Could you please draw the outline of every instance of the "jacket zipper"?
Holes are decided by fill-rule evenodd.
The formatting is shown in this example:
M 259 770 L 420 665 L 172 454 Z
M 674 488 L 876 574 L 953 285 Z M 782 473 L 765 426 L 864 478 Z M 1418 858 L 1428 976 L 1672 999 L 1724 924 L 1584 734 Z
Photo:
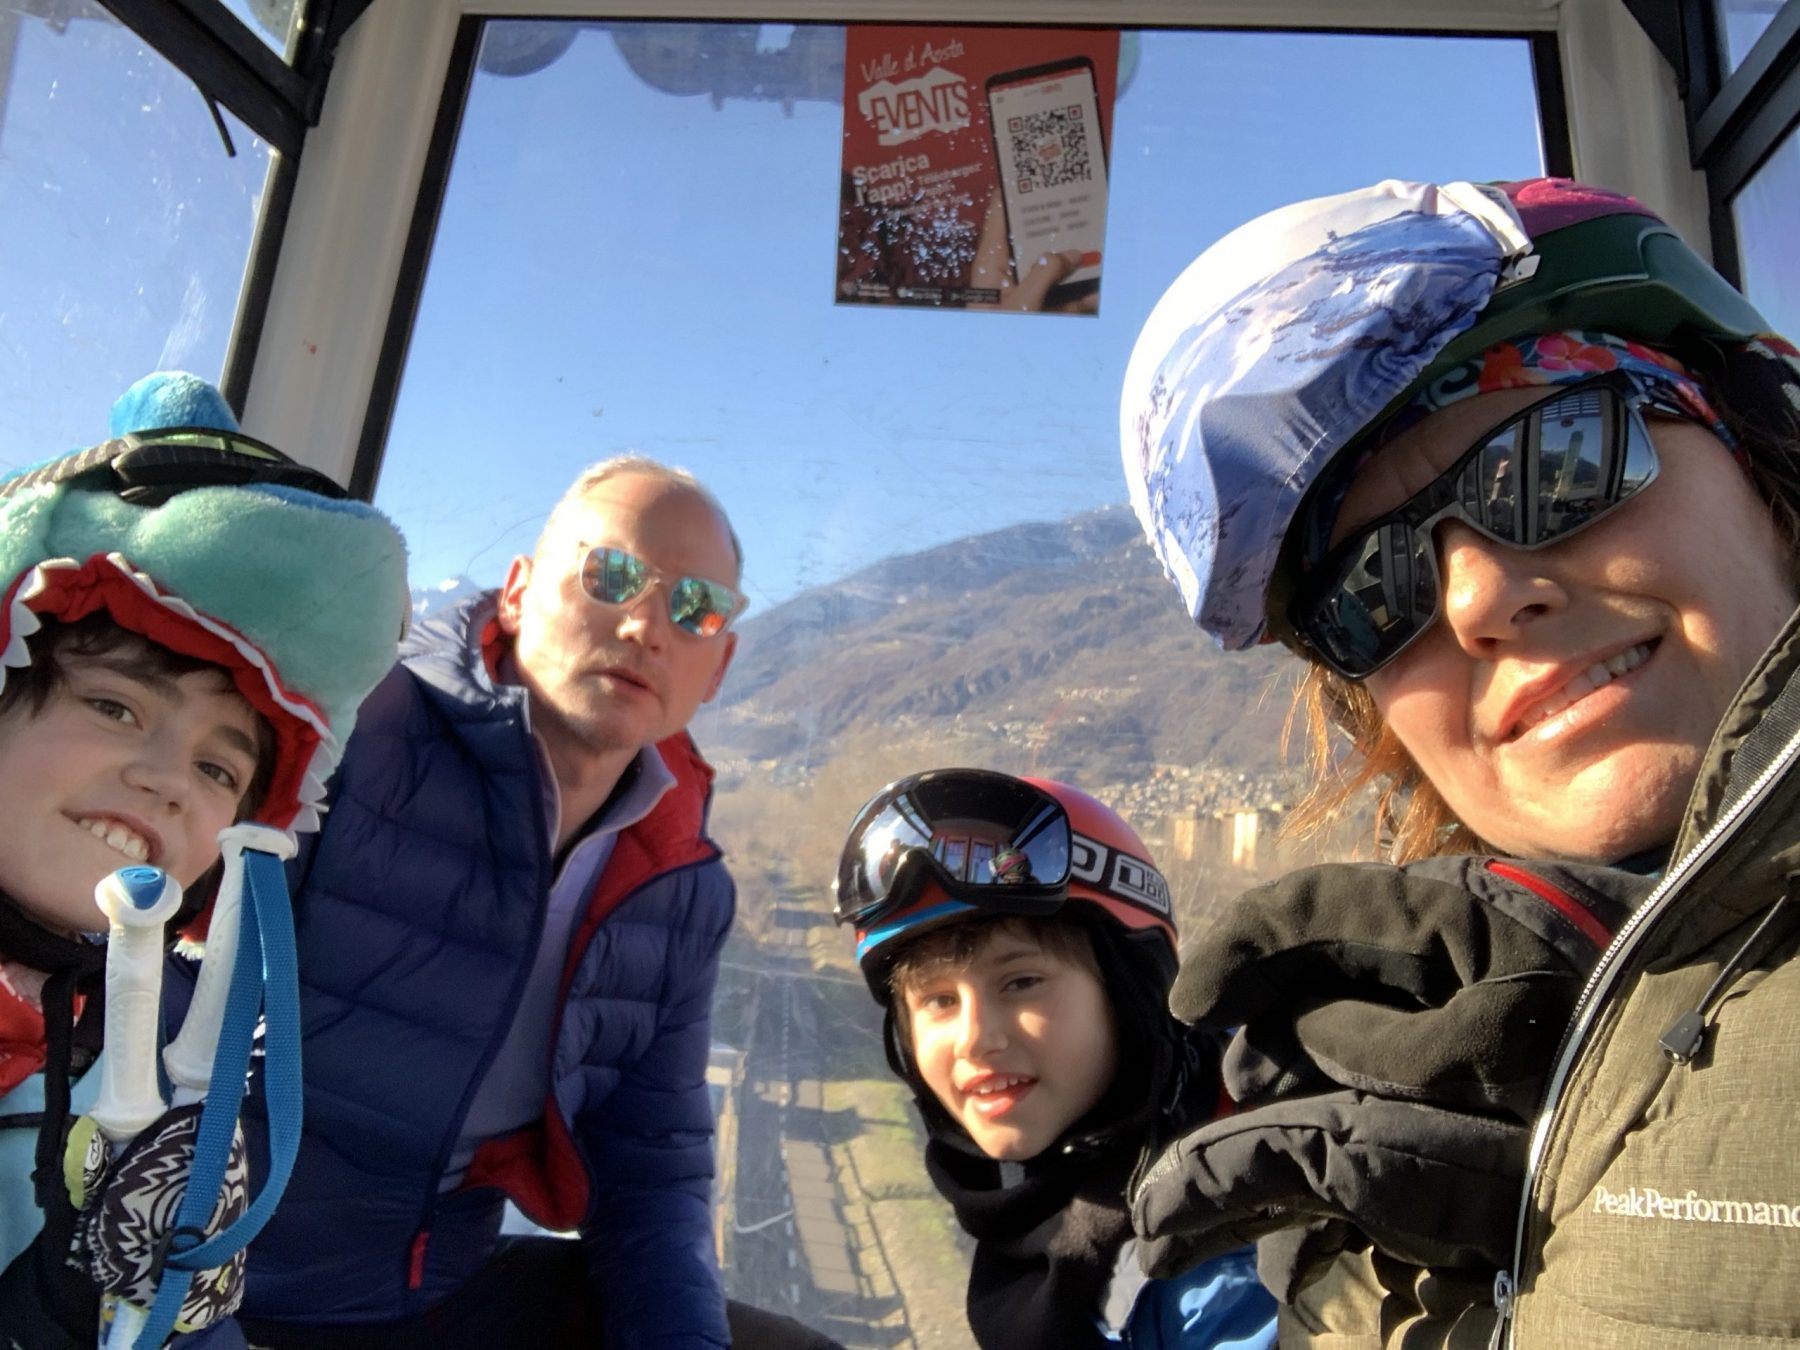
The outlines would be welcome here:
M 1510 1272 L 1503 1270 L 1496 1272 L 1493 1295 L 1497 1314 L 1496 1324 L 1489 1341 L 1489 1350 L 1500 1350 L 1506 1337 L 1510 1319 L 1513 1290 L 1513 1278 Z
M 528 981 L 537 947 L 541 943 L 548 901 L 547 889 L 545 906 L 537 916 L 520 970 L 516 973 L 508 996 L 508 1016 L 497 1019 L 476 1071 L 463 1096 L 432 1167 L 432 1186 L 424 1201 L 407 1253 L 405 1276 L 407 1293 L 416 1294 L 424 1282 L 426 1256 L 436 1209 L 443 1196 L 438 1189 L 448 1162 L 461 1135 L 462 1125 L 510 1029 Z M 532 839 L 545 839 L 548 834 L 548 821 L 544 813 L 541 789 L 532 794 Z M 529 754 L 535 763 L 539 752 L 527 725 L 525 732 Z
M 1574 1063 L 1595 1020 L 1602 1001 L 1649 927 L 1691 878 L 1720 851 L 1742 819 L 1767 798 L 1774 783 L 1800 759 L 1800 732 L 1794 733 L 1776 757 L 1681 860 L 1626 922 L 1590 973 L 1560 1046 L 1532 1140 L 1524 1175 L 1512 1270 L 1499 1272 L 1494 1287 L 1498 1314 L 1490 1350 L 1504 1350 L 1512 1345 L 1513 1303 L 1523 1269 L 1528 1233 L 1540 1168 Z

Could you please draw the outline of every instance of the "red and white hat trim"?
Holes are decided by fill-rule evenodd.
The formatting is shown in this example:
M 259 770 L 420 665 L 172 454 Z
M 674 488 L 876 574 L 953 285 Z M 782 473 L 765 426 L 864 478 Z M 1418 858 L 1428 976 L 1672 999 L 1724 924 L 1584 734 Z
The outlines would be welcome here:
M 318 830 L 325 805 L 325 786 L 342 752 L 323 713 L 311 701 L 285 686 L 267 655 L 246 636 L 161 588 L 117 552 L 90 557 L 85 563 L 66 557 L 38 562 L 16 579 L 3 611 L 6 621 L 0 658 L 0 690 L 4 690 L 8 670 L 29 666 L 32 657 L 26 640 L 41 629 L 41 614 L 71 622 L 103 608 L 122 626 L 172 650 L 218 664 L 229 672 L 239 693 L 270 722 L 277 739 L 277 765 L 258 820 L 293 833 Z

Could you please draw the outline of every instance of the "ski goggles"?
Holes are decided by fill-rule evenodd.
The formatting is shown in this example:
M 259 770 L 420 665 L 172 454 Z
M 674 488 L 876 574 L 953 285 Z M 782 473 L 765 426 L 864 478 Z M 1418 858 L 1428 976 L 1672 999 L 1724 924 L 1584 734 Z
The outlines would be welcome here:
M 1144 912 L 1167 927 L 1170 905 L 1167 883 L 1151 863 L 1076 831 L 1065 806 L 1043 790 L 1006 774 L 976 769 L 945 769 L 912 775 L 889 786 L 863 806 L 851 828 L 841 857 L 835 890 L 834 919 L 868 932 L 864 947 L 881 939 L 875 927 L 918 901 L 925 886 L 934 883 L 955 900 L 992 912 L 1034 916 L 1055 915 L 1070 898 L 1072 885 L 1081 884 L 1083 896 L 1108 906 Z
M 962 769 L 919 773 L 893 783 L 863 806 L 852 826 L 839 864 L 834 918 L 864 929 L 916 900 L 924 884 L 934 882 L 956 898 L 1020 914 L 1051 914 L 1061 906 L 1071 876 L 1075 839 L 1066 809 L 1043 791 L 1008 775 L 984 770 Z
M 290 487 L 332 499 L 346 499 L 347 491 L 324 473 L 297 462 L 274 447 L 243 434 L 195 426 L 127 434 L 12 477 L 0 485 L 0 498 L 43 486 L 68 483 L 107 489 L 136 506 L 155 507 L 186 490 L 215 486 L 268 485 Z
M 749 601 L 738 592 L 721 583 L 694 576 L 671 577 L 621 548 L 583 544 L 584 554 L 580 572 L 582 587 L 593 600 L 610 605 L 627 605 L 639 598 L 652 584 L 662 583 L 667 594 L 670 621 L 685 632 L 705 639 L 722 635 Z
M 1395 659 L 1436 621 L 1442 612 L 1441 582 L 1432 532 L 1441 521 L 1454 518 L 1494 542 L 1525 550 L 1548 547 L 1586 528 L 1653 482 L 1660 466 L 1642 412 L 1647 405 L 1659 413 L 1694 420 L 1691 412 L 1618 370 L 1576 384 L 1557 386 L 1542 400 L 1491 429 L 1440 476 L 1394 510 L 1361 527 L 1340 543 L 1302 580 L 1287 611 L 1294 633 L 1331 669 L 1349 680 L 1362 680 Z

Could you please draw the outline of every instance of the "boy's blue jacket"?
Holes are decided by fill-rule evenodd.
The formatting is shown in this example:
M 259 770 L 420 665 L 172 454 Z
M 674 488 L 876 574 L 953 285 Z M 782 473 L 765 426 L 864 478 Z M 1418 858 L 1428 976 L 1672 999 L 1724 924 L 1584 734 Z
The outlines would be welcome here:
M 1123 1332 L 1122 1343 L 1131 1350 L 1272 1350 L 1276 1343 L 1276 1302 L 1257 1278 L 1255 1250 L 1246 1247 L 1212 1258 L 1178 1276 L 1147 1281 L 1138 1294 Z
M 1006 1168 L 937 1133 L 928 1144 L 927 1167 L 934 1185 L 954 1206 L 959 1224 L 976 1240 L 965 1305 L 973 1338 L 983 1350 L 1036 1350 L 1047 1343 L 1069 1350 L 1272 1350 L 1276 1343 L 1277 1302 L 1258 1280 L 1255 1251 L 1247 1246 L 1230 1250 L 1168 1278 L 1145 1279 L 1126 1216 L 1125 1172 L 1143 1158 L 1134 1139 L 1121 1131 L 1097 1149 L 1053 1150 L 1025 1163 L 1021 1174 L 1007 1179 Z
M 715 845 L 703 835 L 712 773 L 684 733 L 656 747 L 677 781 L 649 817 L 621 834 L 571 943 L 544 1123 L 478 1151 L 461 1189 L 439 1194 L 446 1163 L 478 1084 L 507 1032 L 535 953 L 553 873 L 537 749 L 524 717 L 524 691 L 491 678 L 493 597 L 474 600 L 446 622 L 420 624 L 402 649 L 402 662 L 363 703 L 318 842 L 292 865 L 304 1023 L 306 1132 L 284 1203 L 252 1249 L 244 1317 L 323 1325 L 410 1319 L 457 1290 L 493 1253 L 505 1196 L 549 1229 L 579 1229 L 610 1345 L 722 1348 L 728 1341 L 711 1228 L 712 1116 L 704 1080 L 718 954 L 734 913 L 735 891 Z M 245 1117 L 255 1153 L 262 1144 L 261 1095 L 255 1091 Z

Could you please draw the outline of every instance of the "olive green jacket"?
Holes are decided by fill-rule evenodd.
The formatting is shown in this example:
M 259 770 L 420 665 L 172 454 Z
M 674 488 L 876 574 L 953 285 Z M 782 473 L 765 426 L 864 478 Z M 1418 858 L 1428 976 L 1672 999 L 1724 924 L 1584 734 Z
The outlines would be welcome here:
M 1776 908 L 1800 867 L 1800 622 L 1797 613 L 1746 682 L 1714 736 L 1673 853 L 1678 861 L 1600 961 L 1552 1072 L 1527 1176 L 1517 1265 L 1496 1291 L 1510 1318 L 1496 1333 L 1494 1306 L 1474 1272 L 1432 1272 L 1394 1262 L 1373 1251 L 1347 1252 L 1318 1268 L 1281 1311 L 1281 1346 L 1315 1350 L 1480 1350 L 1494 1342 L 1530 1350 L 1661 1350 L 1763 1346 L 1800 1337 L 1800 960 L 1800 895 Z
M 1800 616 L 1795 617 L 1752 674 L 1713 738 L 1663 885 L 1643 905 L 1596 970 L 1597 987 L 1577 1010 L 1569 1049 L 1554 1069 L 1528 1179 L 1510 1344 L 1522 1347 L 1710 1347 L 1759 1345 L 1800 1337 L 1800 960 L 1800 896 L 1784 901 L 1800 867 Z

